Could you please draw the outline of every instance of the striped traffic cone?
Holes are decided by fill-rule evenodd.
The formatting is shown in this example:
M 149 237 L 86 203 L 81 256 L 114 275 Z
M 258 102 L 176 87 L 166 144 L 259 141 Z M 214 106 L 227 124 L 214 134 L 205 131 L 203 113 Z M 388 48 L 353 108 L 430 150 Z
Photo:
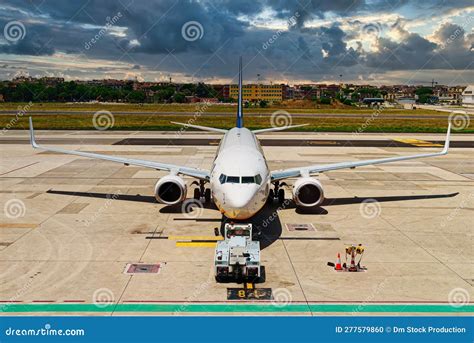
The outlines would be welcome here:
M 335 270 L 339 271 L 343 270 L 341 263 L 340 253 L 338 253 L 337 260 L 337 262 L 335 266 Z

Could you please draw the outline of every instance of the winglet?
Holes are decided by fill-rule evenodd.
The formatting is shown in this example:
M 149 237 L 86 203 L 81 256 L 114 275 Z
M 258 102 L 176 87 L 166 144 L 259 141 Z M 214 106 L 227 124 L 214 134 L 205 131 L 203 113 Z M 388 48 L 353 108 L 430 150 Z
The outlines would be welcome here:
M 446 136 L 445 141 L 444 150 L 443 148 L 442 154 L 447 154 L 449 149 L 450 141 L 450 140 L 451 122 L 448 122 L 448 127 Z
M 30 142 L 34 149 L 39 147 L 35 140 L 33 124 L 32 119 L 33 118 L 29 117 L 29 128 L 30 138 Z

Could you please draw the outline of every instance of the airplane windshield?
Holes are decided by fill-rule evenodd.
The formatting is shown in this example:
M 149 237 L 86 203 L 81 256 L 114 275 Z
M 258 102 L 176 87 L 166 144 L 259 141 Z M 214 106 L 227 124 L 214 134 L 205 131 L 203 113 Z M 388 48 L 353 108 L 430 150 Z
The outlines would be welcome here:
M 224 174 L 220 174 L 219 180 L 221 184 L 228 183 L 233 183 L 254 184 L 258 184 L 260 185 L 262 181 L 262 177 L 258 174 L 254 176 L 241 176 L 243 177 L 237 176 L 228 176 Z
M 227 176 L 226 181 L 226 183 L 239 183 L 240 181 L 240 177 L 236 176 Z

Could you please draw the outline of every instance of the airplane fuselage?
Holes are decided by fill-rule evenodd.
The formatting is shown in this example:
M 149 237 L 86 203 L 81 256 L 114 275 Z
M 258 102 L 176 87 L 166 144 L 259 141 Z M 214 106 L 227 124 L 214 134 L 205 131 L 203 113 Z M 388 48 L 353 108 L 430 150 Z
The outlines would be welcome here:
M 220 212 L 229 218 L 241 220 L 250 218 L 260 210 L 266 203 L 270 189 L 270 172 L 262 149 L 259 142 L 254 133 L 245 128 L 233 128 L 226 133 L 222 139 L 220 144 L 211 170 L 210 181 L 210 187 L 213 199 Z

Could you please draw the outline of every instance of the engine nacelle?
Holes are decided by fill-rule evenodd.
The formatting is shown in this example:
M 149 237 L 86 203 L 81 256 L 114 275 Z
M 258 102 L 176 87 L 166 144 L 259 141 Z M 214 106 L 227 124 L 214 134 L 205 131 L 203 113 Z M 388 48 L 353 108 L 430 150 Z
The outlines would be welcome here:
M 155 188 L 155 197 L 158 202 L 163 203 L 169 205 L 173 205 L 185 200 L 187 193 L 187 186 L 183 179 L 176 175 L 168 175 L 163 177 L 156 183 Z
M 321 183 L 316 179 L 309 177 L 304 177 L 296 180 L 293 186 L 293 198 L 295 202 L 298 206 L 307 207 L 312 207 L 317 206 L 323 202 L 324 198 L 324 192 Z

